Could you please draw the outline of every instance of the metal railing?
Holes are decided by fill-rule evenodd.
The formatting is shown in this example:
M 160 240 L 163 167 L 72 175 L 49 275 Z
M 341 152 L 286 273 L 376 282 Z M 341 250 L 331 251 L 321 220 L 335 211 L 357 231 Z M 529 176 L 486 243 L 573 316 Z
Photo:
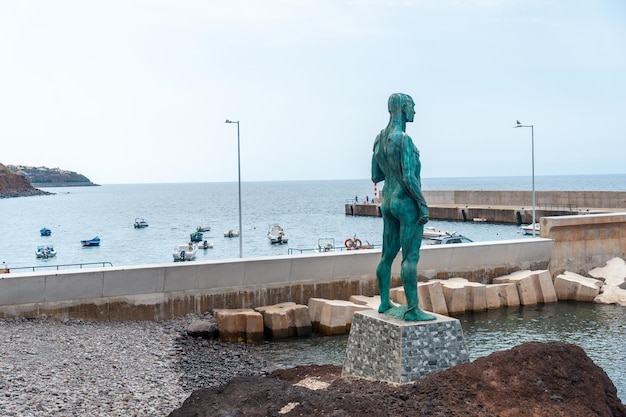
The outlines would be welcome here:
M 347 248 L 343 246 L 336 247 L 326 250 L 323 248 L 288 248 L 288 254 L 293 254 L 314 253 L 320 253 L 335 252 L 350 251 L 363 250 L 377 248 L 381 248 L 383 244 L 377 244 L 369 245 L 368 243 L 367 247 L 357 249 Z
M 62 268 L 78 267 L 79 269 L 83 269 L 84 266 L 103 266 L 101 267 L 110 266 L 114 265 L 110 262 L 93 262 L 91 263 L 81 263 L 69 264 L 47 265 L 42 265 L 27 267 L 16 267 L 10 268 L 10 272 L 15 272 L 19 270 L 22 271 L 26 270 L 34 272 L 40 269 L 54 269 L 58 270 Z

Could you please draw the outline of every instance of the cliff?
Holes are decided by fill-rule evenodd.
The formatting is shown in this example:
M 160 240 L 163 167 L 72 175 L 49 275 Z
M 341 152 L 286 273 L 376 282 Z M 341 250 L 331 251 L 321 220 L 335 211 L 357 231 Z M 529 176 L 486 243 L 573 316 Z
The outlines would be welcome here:
M 58 168 L 36 167 L 20 165 L 6 165 L 10 171 L 23 177 L 33 186 L 44 187 L 80 186 L 93 186 L 98 185 L 93 183 L 85 176 L 72 171 L 62 170 Z
M 14 173 L 5 166 L 0 163 L 0 198 L 17 197 L 23 196 L 46 195 L 50 193 L 34 188 L 26 178 Z

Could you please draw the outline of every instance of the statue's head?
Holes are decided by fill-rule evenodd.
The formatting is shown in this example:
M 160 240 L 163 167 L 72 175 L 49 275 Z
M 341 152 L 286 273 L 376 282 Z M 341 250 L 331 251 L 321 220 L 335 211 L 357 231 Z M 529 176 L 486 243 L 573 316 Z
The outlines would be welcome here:
M 414 120 L 414 103 L 413 99 L 409 95 L 401 93 L 394 93 L 389 97 L 388 102 L 388 111 L 392 116 L 397 115 L 403 114 L 406 121 L 411 122 Z

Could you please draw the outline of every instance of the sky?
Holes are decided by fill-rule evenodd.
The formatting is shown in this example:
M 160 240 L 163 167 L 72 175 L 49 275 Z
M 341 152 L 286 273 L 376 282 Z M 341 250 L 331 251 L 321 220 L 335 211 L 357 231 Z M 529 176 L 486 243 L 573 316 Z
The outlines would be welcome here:
M 370 179 L 372 146 L 377 133 L 388 124 L 387 98 L 394 92 L 410 94 L 416 103 L 416 118 L 406 129 L 421 153 L 422 178 L 530 176 L 534 159 L 534 175 L 617 174 L 626 172 L 626 1 L 610 0 L 205 0 L 9 0 L 0 2 L 0 163 L 55 167 L 81 173 L 98 184 L 205 182 L 238 181 L 238 167 L 243 181 Z M 517 120 L 531 128 L 514 128 Z

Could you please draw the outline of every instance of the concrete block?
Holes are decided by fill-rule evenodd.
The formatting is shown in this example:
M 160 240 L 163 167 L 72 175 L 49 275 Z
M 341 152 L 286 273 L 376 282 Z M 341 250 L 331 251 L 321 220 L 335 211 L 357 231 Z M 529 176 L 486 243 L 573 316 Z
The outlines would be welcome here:
M 235 342 L 258 343 L 262 342 L 264 338 L 263 316 L 259 313 L 251 309 L 216 309 L 212 312 L 218 326 L 219 339 L 224 342 Z
M 425 306 L 424 308 L 420 307 L 424 310 L 435 313 L 444 315 L 448 315 L 448 310 L 445 298 L 443 292 L 443 287 L 440 281 L 427 281 L 429 282 L 418 283 L 418 289 L 420 301 L 424 300 Z
M 300 305 L 290 302 L 269 306 L 259 307 L 254 310 L 262 314 L 265 334 L 268 338 L 275 339 L 283 339 L 291 337 L 307 336 L 311 334 L 312 329 L 309 311 L 307 306 Z
M 359 305 L 363 305 L 367 306 L 372 309 L 377 311 L 380 305 L 381 299 L 380 301 L 380 296 L 375 296 L 371 297 L 360 295 L 353 295 L 349 297 L 349 301 Z
M 554 286 L 558 300 L 571 300 L 592 302 L 599 293 L 603 284 L 602 281 L 591 278 L 584 277 L 578 274 L 566 271 L 555 278 Z
M 487 309 L 486 290 L 486 286 L 483 284 L 472 282 L 465 283 L 466 293 L 466 311 L 483 311 Z
M 401 287 L 390 288 L 390 297 L 391 301 L 397 304 L 403 305 L 407 305 L 406 295 L 405 294 L 404 289 L 405 288 Z M 422 308 L 422 304 L 418 307 Z
M 505 276 L 499 277 L 494 279 L 494 283 L 515 283 L 517 287 L 520 303 L 522 305 L 534 305 L 538 303 L 537 287 L 536 283 L 537 279 L 533 277 L 534 273 L 529 270 L 521 270 Z
M 309 315 L 313 332 L 318 332 L 321 315 L 323 307 L 327 300 L 322 298 L 317 298 L 311 297 L 313 298 L 309 298 L 308 307 Z
M 449 314 L 453 314 L 464 313 L 466 310 L 466 289 L 464 283 L 457 280 L 452 279 L 450 280 L 444 280 L 440 281 L 442 285 L 443 293 Z
M 535 271 L 536 281 L 536 285 L 538 285 L 539 290 L 541 294 L 541 301 L 539 302 L 548 303 L 557 302 L 558 300 L 554 287 L 551 273 L 547 270 L 543 270 L 541 271 Z
M 353 316 L 355 311 L 368 310 L 372 310 L 368 306 L 356 304 L 349 301 L 339 300 L 326 300 L 323 306 L 319 326 L 319 333 L 326 336 L 338 334 L 348 334 L 350 330 Z
M 521 305 L 516 284 L 514 283 L 498 283 L 496 284 L 491 284 L 486 286 L 487 300 L 487 308 L 489 309 L 501 307 L 512 307 Z M 498 298 L 497 302 L 494 297 Z

